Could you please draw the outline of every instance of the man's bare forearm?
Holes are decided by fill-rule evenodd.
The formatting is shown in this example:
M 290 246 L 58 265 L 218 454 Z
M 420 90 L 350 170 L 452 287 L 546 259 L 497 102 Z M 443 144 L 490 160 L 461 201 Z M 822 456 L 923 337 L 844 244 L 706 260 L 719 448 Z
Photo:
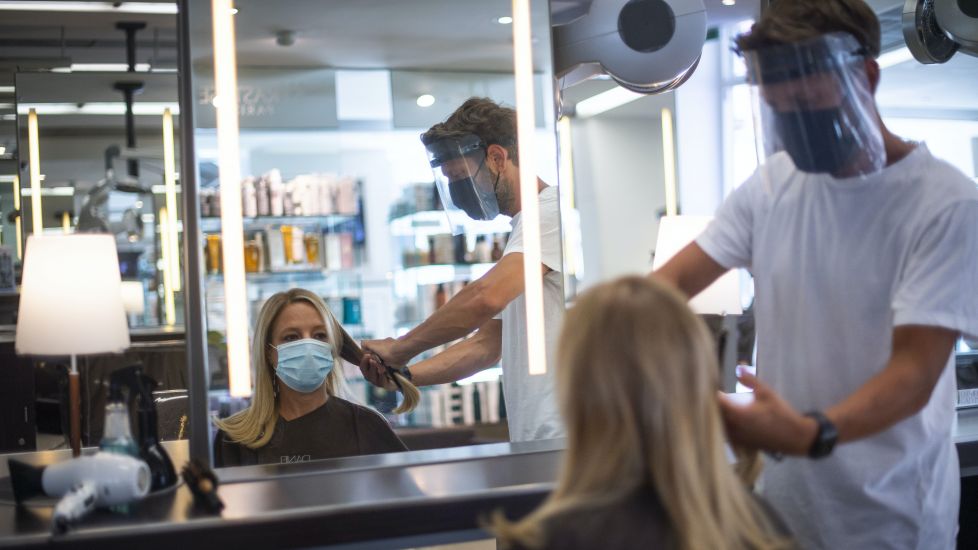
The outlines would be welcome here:
M 433 347 L 465 337 L 484 324 L 499 312 L 493 307 L 491 298 L 486 295 L 486 289 L 478 281 L 463 288 L 458 294 L 419 325 L 398 339 L 395 347 L 397 356 L 403 358 L 411 358 Z
M 898 327 L 894 332 L 894 350 L 887 367 L 869 380 L 855 392 L 842 401 L 826 411 L 826 416 L 837 426 L 840 442 L 855 440 L 873 435 L 920 411 L 927 403 L 946 364 L 958 335 L 954 331 L 933 327 Z
M 425 386 L 454 382 L 472 375 L 497 363 L 500 357 L 501 343 L 501 321 L 492 319 L 479 329 L 475 335 L 426 360 L 414 364 L 411 368 L 414 385 Z

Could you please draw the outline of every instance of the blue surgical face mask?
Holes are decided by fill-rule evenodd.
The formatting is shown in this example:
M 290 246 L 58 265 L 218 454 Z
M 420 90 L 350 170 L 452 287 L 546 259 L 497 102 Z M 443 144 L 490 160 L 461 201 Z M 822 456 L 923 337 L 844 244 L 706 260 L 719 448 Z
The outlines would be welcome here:
M 278 358 L 276 370 L 276 374 L 283 383 L 297 392 L 306 393 L 312 392 L 321 386 L 332 369 L 334 364 L 334 360 L 331 345 L 316 339 L 302 339 L 280 345 L 276 347 Z

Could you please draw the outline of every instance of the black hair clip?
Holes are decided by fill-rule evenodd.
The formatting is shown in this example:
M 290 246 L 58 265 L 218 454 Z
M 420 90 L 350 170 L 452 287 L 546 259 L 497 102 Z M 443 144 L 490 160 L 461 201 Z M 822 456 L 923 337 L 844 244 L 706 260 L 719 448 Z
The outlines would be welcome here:
M 379 356 L 375 355 L 376 358 L 386 370 L 388 376 L 402 393 L 404 392 L 403 386 L 394 374 L 399 374 L 407 380 L 411 381 L 413 377 L 407 366 L 399 367 L 393 367 L 389 365 Z
M 224 503 L 217 494 L 218 479 L 211 469 L 199 459 L 192 459 L 181 469 L 181 475 L 193 494 L 195 506 L 211 514 L 219 514 L 224 507 Z

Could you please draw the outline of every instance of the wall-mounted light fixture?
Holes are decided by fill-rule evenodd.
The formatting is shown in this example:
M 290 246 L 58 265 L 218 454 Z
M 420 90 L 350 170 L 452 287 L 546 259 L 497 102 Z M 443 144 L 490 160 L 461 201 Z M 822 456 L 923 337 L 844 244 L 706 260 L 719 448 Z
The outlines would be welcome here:
M 35 110 L 31 109 L 28 113 L 28 131 L 29 153 L 30 177 L 32 204 L 32 233 L 40 236 L 43 232 L 43 224 L 41 194 L 41 178 L 39 162 L 39 144 L 37 114 Z
M 69 234 L 71 231 L 71 214 L 67 211 L 63 211 L 61 214 L 62 229 L 64 234 Z
M 248 307 L 245 283 L 243 229 L 240 183 L 238 109 L 238 92 L 236 74 L 235 34 L 231 0 L 212 0 L 213 41 L 216 96 L 221 98 L 216 114 L 221 204 L 222 242 L 225 298 L 226 336 L 228 355 L 230 395 L 237 397 L 251 396 Z
M 174 137 L 173 119 L 170 109 L 165 109 L 163 115 L 163 138 L 165 203 L 168 216 L 167 224 L 169 242 L 172 248 L 167 268 L 170 272 L 171 284 L 174 292 L 181 290 L 180 282 L 179 245 L 178 232 L 176 190 L 176 179 Z
M 547 373 L 547 364 L 545 338 L 543 296 L 543 285 L 541 270 L 542 257 L 540 235 L 539 195 L 535 163 L 535 118 L 532 55 L 531 18 L 529 0 L 512 0 L 514 67 L 520 187 L 521 191 L 525 290 L 524 294 L 526 306 L 529 373 L 535 375 Z

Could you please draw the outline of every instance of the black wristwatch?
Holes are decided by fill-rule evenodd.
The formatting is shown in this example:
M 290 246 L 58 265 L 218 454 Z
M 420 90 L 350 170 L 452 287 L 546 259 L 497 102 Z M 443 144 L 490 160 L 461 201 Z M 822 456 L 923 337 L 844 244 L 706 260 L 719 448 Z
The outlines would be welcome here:
M 833 451 L 838 439 L 838 431 L 835 425 L 822 413 L 818 411 L 805 412 L 805 416 L 812 418 L 818 423 L 818 429 L 814 440 L 808 451 L 808 457 L 815 459 L 822 458 L 828 456 Z

